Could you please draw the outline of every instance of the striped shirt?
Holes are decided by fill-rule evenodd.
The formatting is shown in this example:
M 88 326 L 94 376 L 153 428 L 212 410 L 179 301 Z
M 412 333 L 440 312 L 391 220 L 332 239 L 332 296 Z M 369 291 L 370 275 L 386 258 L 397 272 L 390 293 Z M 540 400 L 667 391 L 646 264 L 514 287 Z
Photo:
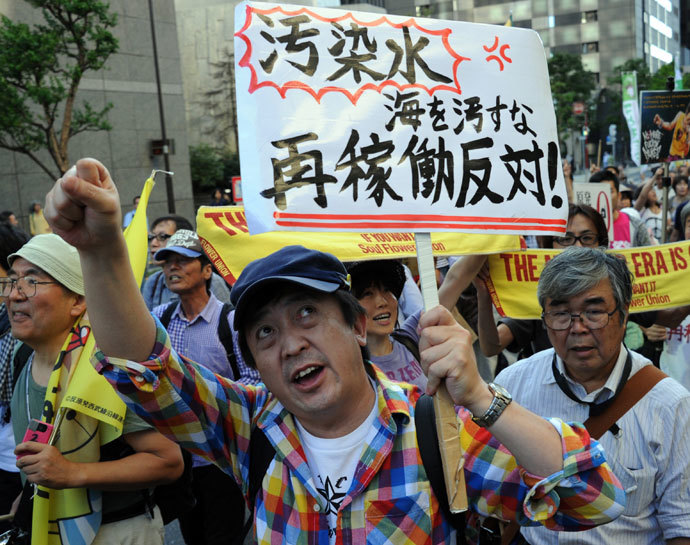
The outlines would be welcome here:
M 262 381 L 257 370 L 247 366 L 240 354 L 238 343 L 232 342 L 240 373 L 240 377 L 234 377 L 231 365 L 227 357 L 226 350 L 218 337 L 218 326 L 223 305 L 211 292 L 207 306 L 191 321 L 187 320 L 179 303 L 172 315 L 167 328 L 172 347 L 179 353 L 183 354 L 189 359 L 205 366 L 216 374 L 247 384 L 257 384 Z M 169 303 L 156 307 L 152 312 L 159 320 Z M 234 312 L 232 310 L 228 315 L 231 331 Z M 236 340 L 236 332 L 233 331 L 233 341 Z
M 127 405 L 181 446 L 212 461 L 236 479 L 244 493 L 248 493 L 250 431 L 255 425 L 261 428 L 277 452 L 264 477 L 254 506 L 255 538 L 262 545 L 282 543 L 300 545 L 329 543 L 328 517 L 301 445 L 293 417 L 264 386 L 248 386 L 219 378 L 171 350 L 169 336 L 161 326 L 150 360 L 140 363 L 110 358 L 96 352 L 94 365 L 127 400 Z M 470 507 L 476 512 L 517 520 L 523 525 L 540 523 L 552 529 L 580 530 L 609 521 L 620 514 L 625 500 L 619 483 L 606 464 L 602 449 L 580 426 L 569 426 L 557 419 L 549 420 L 562 437 L 564 468 L 546 479 L 529 474 L 517 465 L 514 457 L 485 430 L 474 425 L 466 408 L 456 408 L 463 424 L 460 438 L 465 454 L 464 468 Z M 450 528 L 440 511 L 438 501 L 430 487 L 417 446 L 413 409 L 421 392 L 414 385 L 392 382 L 374 367 L 378 415 L 367 435 L 351 486 L 338 509 L 336 544 L 393 543 L 450 543 Z
M 673 379 L 668 378 L 661 381 L 617 422 L 621 431 L 616 436 L 607 431 L 600 439 L 610 464 L 626 491 L 626 507 L 622 517 L 606 525 L 574 535 L 546 532 L 536 528 L 523 529 L 523 533 L 531 545 L 556 544 L 576 544 L 580 545 L 610 543 L 618 545 L 644 545 L 663 542 L 676 537 L 690 537 L 690 393 Z M 496 382 L 508 389 L 518 403 L 540 415 L 555 415 L 570 421 L 585 421 L 589 415 L 588 407 L 572 400 L 563 393 L 556 382 L 551 368 L 554 350 L 550 349 L 538 353 L 507 368 L 496 377 Z M 613 395 L 622 377 L 627 351 L 622 347 L 618 360 L 605 385 L 600 389 L 587 394 L 581 385 L 571 380 L 564 372 L 562 359 L 557 358 L 557 365 L 566 378 L 573 393 L 580 399 L 590 402 L 601 402 Z M 632 352 L 632 374 L 651 362 L 639 354 Z

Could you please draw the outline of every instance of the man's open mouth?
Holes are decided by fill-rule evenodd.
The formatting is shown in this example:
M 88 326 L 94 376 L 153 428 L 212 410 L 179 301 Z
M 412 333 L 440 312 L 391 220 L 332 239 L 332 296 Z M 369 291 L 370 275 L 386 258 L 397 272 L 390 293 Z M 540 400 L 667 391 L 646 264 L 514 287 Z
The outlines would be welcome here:
M 317 378 L 319 374 L 323 371 L 323 367 L 314 365 L 312 365 L 303 369 L 296 373 L 292 380 L 298 384 L 305 384 Z

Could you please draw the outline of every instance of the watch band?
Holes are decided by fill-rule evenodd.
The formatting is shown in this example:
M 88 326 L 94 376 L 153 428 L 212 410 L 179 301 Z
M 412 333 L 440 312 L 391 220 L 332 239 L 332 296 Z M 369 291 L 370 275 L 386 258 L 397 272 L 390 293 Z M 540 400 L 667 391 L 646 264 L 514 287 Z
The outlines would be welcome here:
M 487 428 L 494 424 L 506 408 L 512 401 L 512 396 L 502 387 L 494 383 L 491 383 L 487 386 L 494 396 L 490 405 L 486 412 L 482 416 L 472 418 L 475 423 L 482 427 Z

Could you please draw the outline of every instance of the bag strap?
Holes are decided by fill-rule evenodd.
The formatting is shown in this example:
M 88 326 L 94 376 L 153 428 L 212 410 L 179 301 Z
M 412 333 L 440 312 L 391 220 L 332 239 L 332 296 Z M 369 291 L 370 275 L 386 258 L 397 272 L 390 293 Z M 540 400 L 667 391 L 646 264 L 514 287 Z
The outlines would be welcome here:
M 173 314 L 176 308 L 180 301 L 174 301 L 169 303 L 160 317 L 160 321 L 164 328 L 167 329 Z
M 658 382 L 667 377 L 667 375 L 653 365 L 647 365 L 630 377 L 621 391 L 612 404 L 598 416 L 588 418 L 583 424 L 593 438 L 598 439 L 629 410 L 647 394 Z
M 592 438 L 598 439 L 653 388 L 658 382 L 668 376 L 653 365 L 647 365 L 630 377 L 612 404 L 599 415 L 588 418 L 584 425 Z M 519 531 L 519 524 L 514 521 L 507 526 L 502 535 L 501 544 L 508 545 Z
M 420 351 L 419 350 L 418 343 L 402 330 L 396 329 L 390 335 L 394 340 L 399 342 L 414 356 L 418 363 L 421 363 Z
M 261 488 L 263 479 L 276 453 L 275 449 L 261 429 L 255 426 L 252 430 L 250 435 L 249 450 L 250 461 L 249 468 L 248 501 L 249 499 L 249 516 L 242 529 L 242 536 L 246 537 L 253 526 L 254 508 L 257 494 Z
M 33 352 L 33 348 L 22 342 L 20 342 L 13 355 L 13 379 L 12 390 L 14 391 L 19 376 Z
M 451 513 L 448 498 L 443 471 L 443 466 L 438 444 L 435 420 L 435 415 L 432 397 L 424 394 L 419 397 L 416 404 L 414 417 L 418 446 L 423 465 L 432 489 L 439 502 L 442 513 L 451 526 L 457 530 L 457 544 L 465 544 L 465 513 Z
M 234 374 L 233 379 L 236 381 L 240 379 L 240 371 L 238 361 L 234 351 L 234 345 L 232 333 L 228 319 L 228 315 L 233 308 L 232 304 L 228 303 L 224 303 L 222 307 L 219 319 L 217 332 L 219 340 L 223 346 L 226 352 L 226 356 Z

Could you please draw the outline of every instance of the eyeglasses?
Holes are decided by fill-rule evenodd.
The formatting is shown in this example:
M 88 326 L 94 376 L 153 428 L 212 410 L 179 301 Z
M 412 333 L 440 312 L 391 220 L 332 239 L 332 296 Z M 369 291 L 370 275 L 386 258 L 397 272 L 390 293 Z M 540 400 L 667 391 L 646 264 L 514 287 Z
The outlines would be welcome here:
M 170 234 L 163 233 L 159 233 L 157 234 L 149 234 L 148 237 L 148 241 L 151 242 L 154 238 L 158 240 L 160 242 L 164 242 L 173 236 Z
M 571 233 L 566 233 L 566 235 L 562 237 L 555 237 L 554 241 L 563 246 L 572 246 L 578 241 L 584 246 L 589 247 L 593 246 L 597 246 L 599 242 L 599 238 L 596 234 L 590 233 L 586 233 L 580 236 L 576 236 Z
M 17 289 L 24 297 L 29 298 L 35 296 L 38 285 L 49 284 L 59 284 L 55 281 L 39 281 L 29 276 L 17 278 L 6 278 L 0 279 L 1 292 L 3 297 L 9 297 L 15 285 Z
M 541 317 L 545 324 L 548 328 L 557 331 L 565 330 L 571 327 L 573 319 L 579 318 L 584 326 L 591 330 L 601 329 L 608 325 L 611 316 L 619 310 L 618 305 L 613 311 L 609 312 L 602 310 L 588 310 L 575 314 L 565 311 L 555 311 L 543 312 Z

